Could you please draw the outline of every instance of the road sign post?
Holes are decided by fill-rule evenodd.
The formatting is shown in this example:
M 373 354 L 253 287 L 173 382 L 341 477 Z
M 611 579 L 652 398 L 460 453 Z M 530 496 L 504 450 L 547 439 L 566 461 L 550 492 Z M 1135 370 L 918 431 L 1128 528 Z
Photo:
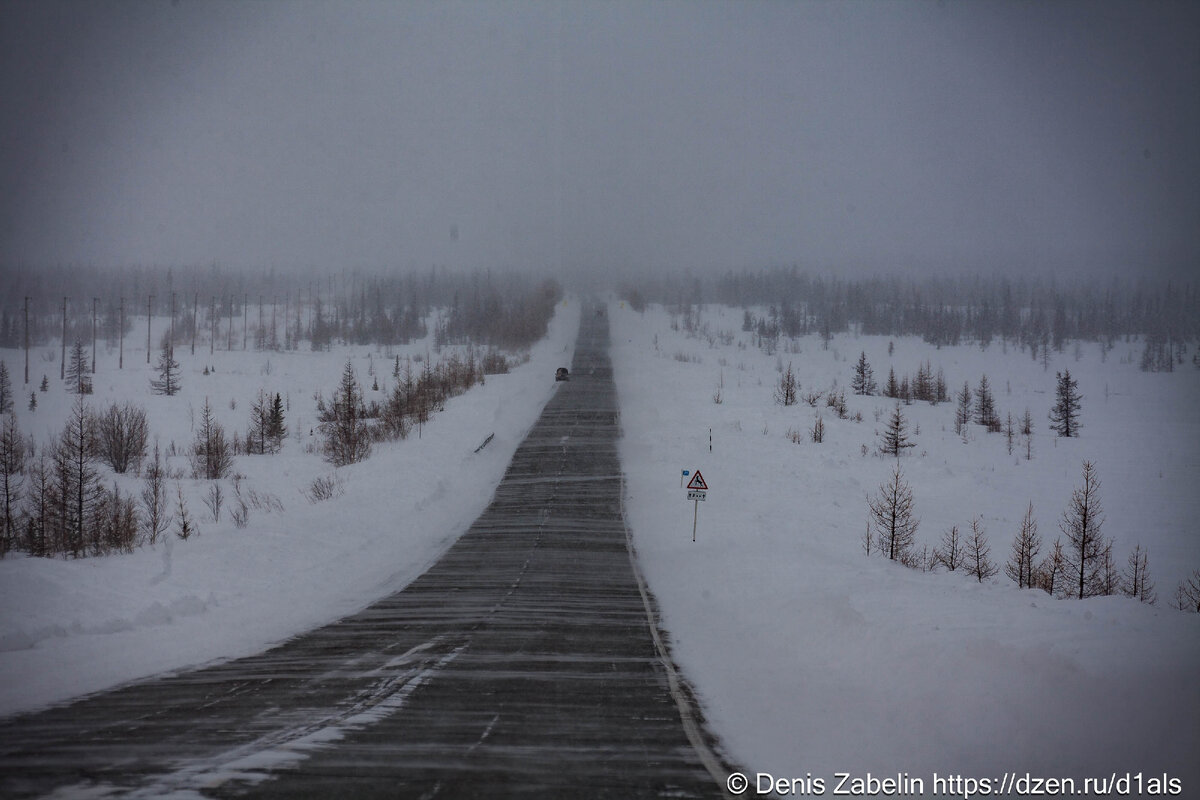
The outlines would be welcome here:
M 699 470 L 697 470 L 687 485 L 689 499 L 694 501 L 693 538 L 694 543 L 696 540 L 696 534 L 698 515 L 698 503 L 706 499 L 707 484 Z M 688 473 L 684 471 L 685 476 Z

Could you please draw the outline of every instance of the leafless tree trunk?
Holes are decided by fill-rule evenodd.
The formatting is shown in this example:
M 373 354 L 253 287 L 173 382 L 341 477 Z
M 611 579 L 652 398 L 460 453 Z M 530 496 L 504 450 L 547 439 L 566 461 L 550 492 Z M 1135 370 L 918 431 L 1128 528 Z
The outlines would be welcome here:
M 1037 523 L 1033 516 L 1032 502 L 1030 502 L 1018 532 L 1014 539 L 1010 558 L 1005 567 L 1006 575 L 1018 583 L 1019 588 L 1031 588 L 1034 584 L 1035 561 L 1041 546 L 1041 542 Z
M 1111 559 L 1111 544 L 1100 534 L 1104 518 L 1099 499 L 1100 484 L 1093 462 L 1085 461 L 1083 465 L 1083 485 L 1074 491 L 1069 507 L 1064 513 L 1059 525 L 1060 529 L 1066 537 L 1069 545 L 1065 552 L 1066 562 L 1071 571 L 1074 596 L 1080 598 L 1101 594 L 1104 590 L 1104 568 L 1106 559 Z
M 880 487 L 879 492 L 875 497 L 867 497 L 876 539 L 885 555 L 892 560 L 902 560 L 913 546 L 919 521 L 913 514 L 914 506 L 911 488 L 903 479 L 901 469 L 897 464 L 890 479 Z

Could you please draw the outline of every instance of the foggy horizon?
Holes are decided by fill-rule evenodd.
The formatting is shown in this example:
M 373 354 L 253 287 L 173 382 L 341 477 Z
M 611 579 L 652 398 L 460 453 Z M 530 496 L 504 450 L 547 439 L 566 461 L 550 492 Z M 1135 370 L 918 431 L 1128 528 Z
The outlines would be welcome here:
M 821 275 L 957 273 L 1191 275 L 1200 258 L 1200 10 L 1184 3 L 558 3 L 185 3 L 9 3 L 0 8 L 0 96 L 4 105 L 0 262 L 16 269 L 61 264 L 172 266 L 216 264 L 233 269 L 521 269 L 567 277 L 690 271 L 700 275 L 790 264 Z

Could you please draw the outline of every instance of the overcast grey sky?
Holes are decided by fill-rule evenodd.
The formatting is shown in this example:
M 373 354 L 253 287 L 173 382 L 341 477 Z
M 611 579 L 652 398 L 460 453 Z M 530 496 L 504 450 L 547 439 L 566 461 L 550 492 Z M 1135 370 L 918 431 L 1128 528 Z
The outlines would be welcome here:
M 12 263 L 307 265 L 346 267 L 544 267 L 594 271 L 666 267 L 702 270 L 795 263 L 815 269 L 1163 269 L 1195 274 L 1200 249 L 1200 3 L 1122 2 L 568 3 L 122 2 L 0 2 L 0 260 Z

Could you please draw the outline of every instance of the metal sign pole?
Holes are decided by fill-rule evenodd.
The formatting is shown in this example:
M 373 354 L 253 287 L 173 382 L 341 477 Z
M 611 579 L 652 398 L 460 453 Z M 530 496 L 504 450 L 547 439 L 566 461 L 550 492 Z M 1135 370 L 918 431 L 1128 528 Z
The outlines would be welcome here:
M 694 512 L 693 535 L 693 542 L 697 541 L 696 540 L 696 526 L 698 514 L 698 499 L 694 503 Z

